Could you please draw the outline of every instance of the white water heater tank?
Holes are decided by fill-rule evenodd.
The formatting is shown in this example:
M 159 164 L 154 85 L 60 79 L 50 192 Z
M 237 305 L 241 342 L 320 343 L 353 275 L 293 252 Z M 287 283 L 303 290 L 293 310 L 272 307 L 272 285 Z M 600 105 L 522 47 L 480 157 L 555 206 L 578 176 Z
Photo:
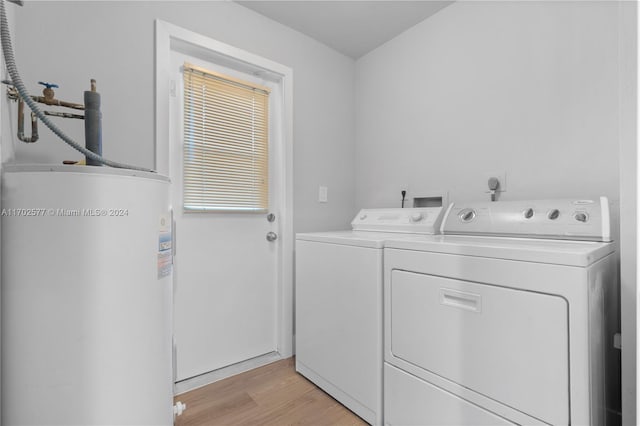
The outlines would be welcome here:
M 2 354 L 2 425 L 172 425 L 172 242 L 168 179 L 153 173 L 89 166 L 30 166 L 6 165 L 3 170 L 1 217 L 2 296 L 1 305 Z

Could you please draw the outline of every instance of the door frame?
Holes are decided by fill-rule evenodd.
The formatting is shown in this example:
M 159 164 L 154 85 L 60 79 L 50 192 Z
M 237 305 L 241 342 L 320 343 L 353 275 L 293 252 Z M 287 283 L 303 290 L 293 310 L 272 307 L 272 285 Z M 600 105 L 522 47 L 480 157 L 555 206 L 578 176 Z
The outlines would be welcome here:
M 170 118 L 169 99 L 176 87 L 171 82 L 170 60 L 173 42 L 187 43 L 233 61 L 247 64 L 280 76 L 283 96 L 283 107 L 281 118 L 282 140 L 279 147 L 274 152 L 278 154 L 274 159 L 280 171 L 280 177 L 275 186 L 279 192 L 278 205 L 274 210 L 279 211 L 280 233 L 279 238 L 280 244 L 276 268 L 277 306 L 276 334 L 277 338 L 277 352 L 283 359 L 293 355 L 293 225 L 292 217 L 293 195 L 293 69 L 262 57 L 161 20 L 155 20 L 155 168 L 159 174 L 170 176 L 170 130 Z

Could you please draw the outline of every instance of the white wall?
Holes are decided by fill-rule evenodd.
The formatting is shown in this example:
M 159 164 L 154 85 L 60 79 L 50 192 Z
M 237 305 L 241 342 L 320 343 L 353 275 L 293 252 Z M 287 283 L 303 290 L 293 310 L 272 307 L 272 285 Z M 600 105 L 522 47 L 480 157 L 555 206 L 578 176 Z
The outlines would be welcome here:
M 621 26 L 620 31 L 620 53 L 621 57 L 620 106 L 621 117 L 620 124 L 621 135 L 620 144 L 620 211 L 621 305 L 622 339 L 623 344 L 622 357 L 622 412 L 623 424 L 628 425 L 637 424 L 637 393 L 636 389 L 637 379 L 637 297 L 638 293 L 637 282 L 637 243 L 638 161 L 638 46 L 637 32 L 638 28 L 638 6 L 636 2 L 623 2 L 619 13 Z
M 82 103 L 83 90 L 88 90 L 90 78 L 96 78 L 103 105 L 103 154 L 108 158 L 148 167 L 154 167 L 154 19 L 160 19 L 270 59 L 292 68 L 294 73 L 294 227 L 296 231 L 346 228 L 354 212 L 354 73 L 354 61 L 303 35 L 232 2 L 169 2 L 29 1 L 16 11 L 16 56 L 23 79 L 33 94 L 42 91 L 36 82 L 42 80 L 60 84 L 55 94 L 59 99 Z M 16 144 L 16 162 L 58 163 L 65 159 L 80 159 L 80 155 L 52 136 L 48 130 L 42 130 L 42 138 L 37 144 Z M 82 122 L 57 121 L 77 140 L 84 141 Z M 324 205 L 316 202 L 319 184 L 329 186 L 329 202 Z
M 401 188 L 418 195 L 441 189 L 449 190 L 452 201 L 487 199 L 487 179 L 493 174 L 507 173 L 507 190 L 500 199 L 506 200 L 607 195 L 615 203 L 618 199 L 618 80 L 617 7 L 615 3 L 573 2 L 475 2 L 456 2 L 357 61 L 356 68 L 357 165 L 356 202 L 358 206 L 392 206 L 399 203 Z

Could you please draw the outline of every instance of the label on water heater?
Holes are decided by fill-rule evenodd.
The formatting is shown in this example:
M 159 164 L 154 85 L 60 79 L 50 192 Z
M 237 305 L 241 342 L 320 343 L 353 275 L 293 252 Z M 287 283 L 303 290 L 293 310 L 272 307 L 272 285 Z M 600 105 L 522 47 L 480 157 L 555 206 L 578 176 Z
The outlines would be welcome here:
M 158 253 L 158 279 L 171 275 L 172 265 L 171 252 L 166 252 Z
M 159 232 L 158 255 L 157 271 L 159 279 L 170 275 L 172 271 L 172 237 L 171 226 L 172 224 L 171 217 L 169 213 L 161 215 L 159 222 L 160 223 Z

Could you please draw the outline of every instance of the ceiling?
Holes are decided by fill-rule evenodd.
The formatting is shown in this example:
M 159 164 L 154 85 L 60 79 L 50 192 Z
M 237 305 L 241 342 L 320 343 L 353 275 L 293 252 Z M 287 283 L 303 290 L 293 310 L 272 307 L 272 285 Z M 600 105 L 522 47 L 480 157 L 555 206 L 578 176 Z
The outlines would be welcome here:
M 263 0 L 241 1 L 236 2 L 280 23 L 307 35 L 336 50 L 352 58 L 357 59 L 454 2 L 424 0 L 418 1 L 384 0 L 370 1 L 364 0 L 302 1 L 277 1 Z

